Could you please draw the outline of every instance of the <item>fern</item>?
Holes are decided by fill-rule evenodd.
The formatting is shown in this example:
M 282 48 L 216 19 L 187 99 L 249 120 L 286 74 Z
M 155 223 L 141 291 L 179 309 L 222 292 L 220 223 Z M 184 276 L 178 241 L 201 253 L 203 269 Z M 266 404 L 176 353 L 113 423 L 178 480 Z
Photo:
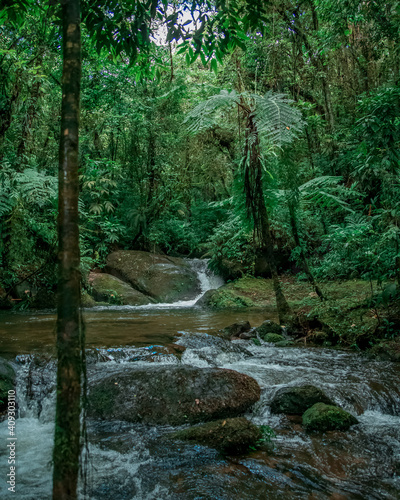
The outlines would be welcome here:
M 293 102 L 283 94 L 268 92 L 263 96 L 246 92 L 240 93 L 233 91 L 222 90 L 221 92 L 198 104 L 187 116 L 183 123 L 188 123 L 188 132 L 194 134 L 201 132 L 214 127 L 218 124 L 218 111 L 227 110 L 237 106 L 252 117 L 257 129 L 257 134 L 249 134 L 248 141 L 255 141 L 258 135 L 264 138 L 267 142 L 278 146 L 291 141 L 302 128 L 303 124 L 300 111 L 291 106 Z
M 57 178 L 54 176 L 49 176 L 34 169 L 27 169 L 23 172 L 15 175 L 15 181 L 18 189 L 12 195 L 16 197 L 20 197 L 27 202 L 37 205 L 39 207 L 45 206 L 49 201 L 49 199 L 57 197 Z
M 215 126 L 217 123 L 213 116 L 217 111 L 225 108 L 232 107 L 237 104 L 240 99 L 240 94 L 237 94 L 234 90 L 230 92 L 226 90 L 222 90 L 219 94 L 215 95 L 200 103 L 189 113 L 183 123 L 189 123 L 188 128 L 188 133 L 196 134 L 202 131 L 207 130 Z
M 275 94 L 271 91 L 262 96 L 252 95 L 255 103 L 255 107 L 253 113 L 258 132 L 263 137 L 270 143 L 280 145 L 291 141 L 296 134 L 301 131 L 303 124 L 300 111 L 290 105 L 294 102 L 288 99 L 284 94 Z

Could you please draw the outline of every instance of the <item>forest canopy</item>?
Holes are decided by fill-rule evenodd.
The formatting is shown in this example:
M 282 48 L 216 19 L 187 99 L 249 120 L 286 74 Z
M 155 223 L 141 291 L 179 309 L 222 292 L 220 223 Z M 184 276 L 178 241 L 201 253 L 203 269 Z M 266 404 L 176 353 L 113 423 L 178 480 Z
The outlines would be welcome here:
M 204 11 L 210 5 L 199 2 L 196 27 L 188 20 L 177 27 L 173 4 L 158 3 L 158 14 L 147 31 L 126 21 L 127 11 L 113 17 L 114 35 L 107 41 L 98 22 L 108 23 L 107 8 L 94 10 L 89 2 L 82 2 L 83 48 L 80 150 L 80 237 L 83 273 L 94 267 L 102 267 L 108 254 L 115 249 L 136 249 L 210 258 L 212 267 L 230 280 L 245 274 L 269 275 L 263 264 L 263 241 L 247 214 L 242 163 L 246 145 L 247 116 L 240 100 L 248 96 L 250 108 L 265 95 L 283 95 L 296 115 L 296 126 L 284 125 L 290 140 L 277 143 L 271 135 L 260 137 L 262 195 L 268 211 L 279 273 L 294 273 L 300 278 L 305 277 L 304 256 L 318 281 L 336 278 L 369 278 L 383 281 L 399 277 L 399 190 L 398 181 L 400 128 L 399 51 L 400 3 L 319 0 L 302 2 L 267 2 L 255 25 L 255 9 L 246 10 L 252 2 L 237 4 L 237 15 L 246 34 L 231 29 L 228 37 L 220 15 Z M 55 264 L 57 199 L 56 177 L 60 118 L 61 44 L 55 6 L 39 3 L 35 9 L 14 9 L 10 2 L 0 30 L 0 169 L 1 285 L 7 291 L 34 272 L 37 287 L 44 287 L 50 295 L 55 289 Z M 189 114 L 222 93 L 236 92 L 239 100 L 231 108 L 219 107 L 204 127 L 192 133 Z M 131 56 L 129 42 L 132 34 L 154 41 Z M 94 29 L 100 29 L 100 36 L 93 37 Z M 117 32 L 121 43 L 113 45 Z M 205 22 L 214 15 L 213 26 Z M 24 23 L 13 22 L 22 15 Z

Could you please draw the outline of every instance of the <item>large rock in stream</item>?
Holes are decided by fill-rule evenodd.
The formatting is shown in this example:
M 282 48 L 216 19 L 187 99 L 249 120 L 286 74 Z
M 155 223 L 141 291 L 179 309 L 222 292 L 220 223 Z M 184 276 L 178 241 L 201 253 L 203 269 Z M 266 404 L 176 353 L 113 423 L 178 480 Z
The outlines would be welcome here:
M 254 379 L 246 375 L 231 370 L 214 368 L 196 368 L 184 366 L 150 366 L 125 369 L 98 380 L 92 384 L 89 395 L 89 413 L 92 417 L 104 419 L 114 419 L 153 424 L 181 425 L 187 423 L 192 424 L 222 418 L 239 416 L 260 399 L 260 387 Z
M 141 293 L 154 299 L 158 302 L 171 302 L 194 299 L 200 292 L 200 284 L 196 272 L 183 259 L 164 256 L 141 251 L 135 251 L 125 250 L 111 253 L 107 259 L 106 269 L 108 273 L 130 284 Z
M 224 453 L 234 454 L 235 455 L 248 452 L 250 447 L 254 448 L 263 437 L 260 428 L 243 417 L 229 419 L 223 419 L 177 431 L 173 434 L 168 436 L 169 438 L 195 442 L 214 448 Z
M 132 287 L 132 286 L 116 277 L 106 273 L 98 273 L 90 272 L 88 280 L 90 286 L 91 286 L 93 298 L 97 301 L 102 301 L 110 303 L 136 306 L 139 305 L 145 305 L 156 302 L 153 298 L 145 295 Z
M 297 415 L 301 415 L 310 407 L 317 403 L 322 403 L 333 406 L 335 403 L 330 400 L 321 389 L 311 385 L 303 385 L 301 386 L 294 386 L 284 387 L 278 390 L 271 403 L 271 412 L 277 414 L 281 413 Z
M 233 282 L 228 283 L 215 290 L 209 291 L 195 304 L 204 308 L 215 309 L 240 309 L 244 308 L 259 309 L 272 309 L 275 305 L 275 293 L 274 295 L 272 280 L 248 277 L 245 277 Z
M 358 420 L 351 414 L 340 408 L 322 403 L 316 403 L 303 414 L 302 421 L 305 428 L 308 432 L 324 432 L 333 430 L 346 431 L 353 425 L 357 424 Z

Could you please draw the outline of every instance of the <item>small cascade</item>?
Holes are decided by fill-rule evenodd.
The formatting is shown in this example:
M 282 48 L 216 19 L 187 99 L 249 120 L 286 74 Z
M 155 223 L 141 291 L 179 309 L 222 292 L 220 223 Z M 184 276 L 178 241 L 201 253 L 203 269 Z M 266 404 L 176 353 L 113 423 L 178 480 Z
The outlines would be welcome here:
M 209 269 L 208 264 L 209 260 L 203 259 L 191 259 L 187 261 L 190 265 L 193 270 L 197 273 L 198 279 L 200 283 L 200 294 L 196 297 L 195 301 L 202 297 L 207 291 L 212 289 L 216 289 L 220 287 L 224 284 L 224 280 L 219 276 L 216 275 Z
M 106 306 L 98 306 L 91 309 L 99 311 L 109 309 L 118 310 L 148 310 L 169 309 L 192 308 L 200 298 L 209 290 L 216 289 L 220 287 L 224 284 L 224 280 L 219 276 L 215 275 L 208 267 L 209 259 L 185 259 L 186 261 L 192 269 L 196 273 L 199 284 L 200 293 L 194 298 L 190 300 L 183 300 L 170 303 L 165 303 L 149 304 L 137 306 L 131 306 L 127 305 L 119 306 L 114 305 Z

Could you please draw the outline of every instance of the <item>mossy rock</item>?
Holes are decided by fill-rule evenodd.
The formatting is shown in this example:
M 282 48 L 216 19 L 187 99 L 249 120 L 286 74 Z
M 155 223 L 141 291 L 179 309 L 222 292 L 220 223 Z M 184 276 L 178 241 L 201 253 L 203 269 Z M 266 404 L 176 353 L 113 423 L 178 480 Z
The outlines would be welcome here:
M 277 414 L 282 413 L 286 414 L 299 415 L 303 414 L 306 410 L 315 404 L 321 402 L 332 406 L 334 404 L 325 394 L 321 389 L 311 385 L 302 385 L 304 386 L 284 387 L 278 390 L 271 403 L 271 412 Z
M 262 338 L 263 338 L 268 334 L 275 334 L 281 336 L 280 340 L 282 340 L 283 339 L 282 334 L 282 329 L 280 325 L 270 320 L 265 320 L 260 326 L 256 328 L 257 334 Z
M 97 301 L 102 301 L 113 304 L 130 305 L 134 306 L 141 305 L 146 305 L 152 303 L 156 303 L 154 299 L 141 293 L 128 284 L 112 275 L 105 273 L 92 273 L 89 274 L 88 282 L 92 289 L 93 298 Z
M 352 415 L 341 408 L 323 403 L 316 403 L 303 414 L 302 421 L 303 425 L 308 432 L 324 432 L 333 430 L 346 431 L 353 425 L 357 424 L 358 420 Z
M 238 418 L 230 418 L 218 420 L 186 429 L 181 430 L 167 437 L 174 439 L 179 439 L 183 441 L 190 441 L 214 448 L 223 453 L 234 455 L 245 453 L 249 450 L 250 446 L 255 447 L 262 437 L 261 429 L 250 422 L 246 418 L 240 417 Z
M 375 345 L 371 348 L 368 354 L 370 357 L 375 358 L 382 361 L 387 361 L 400 362 L 400 339 L 393 341 L 385 341 Z
M 242 333 L 248 332 L 251 330 L 251 326 L 249 322 L 250 321 L 240 321 L 242 322 L 237 322 L 230 325 L 221 330 L 221 336 L 226 339 L 230 339 L 239 337 Z
M 7 407 L 8 399 L 8 390 L 15 390 L 15 372 L 13 367 L 10 363 L 5 360 L 0 358 L 0 411 L 4 411 Z
M 275 343 L 275 344 L 279 342 L 285 342 L 285 340 L 283 336 L 279 334 L 273 333 L 267 333 L 264 338 L 264 341 L 270 343 Z
M 275 297 L 271 280 L 258 278 L 246 277 L 227 284 L 205 295 L 199 300 L 198 305 L 214 309 L 240 309 L 247 308 L 256 309 L 273 307 L 275 303 Z
M 233 455 L 246 453 L 250 447 L 255 447 L 262 437 L 261 429 L 244 418 L 240 418 L 222 419 L 197 426 L 187 428 L 176 432 L 167 437 L 169 438 L 195 442 L 204 445 L 214 448 L 221 452 Z
M 83 291 L 81 295 L 81 306 L 85 308 L 90 308 L 95 306 L 98 305 L 94 299 L 87 291 Z

